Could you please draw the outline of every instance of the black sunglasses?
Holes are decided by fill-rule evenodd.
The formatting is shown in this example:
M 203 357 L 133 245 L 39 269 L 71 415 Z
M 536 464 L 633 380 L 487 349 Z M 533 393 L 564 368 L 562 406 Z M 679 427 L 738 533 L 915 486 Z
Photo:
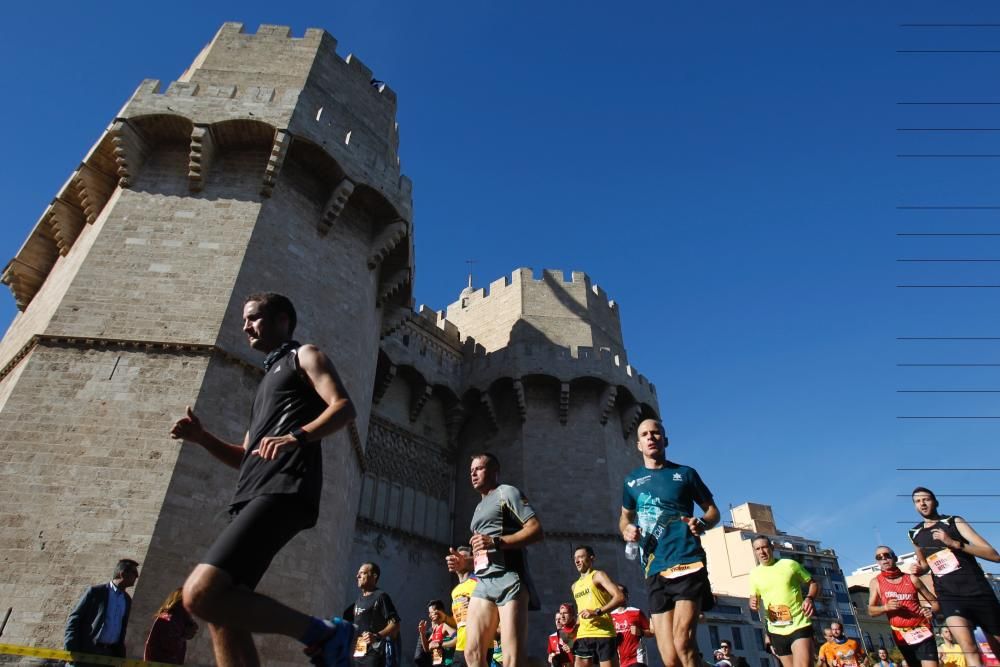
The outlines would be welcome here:
M 893 559 L 893 555 L 889 553 L 880 553 L 875 555 L 875 559 L 878 560 L 891 560 Z

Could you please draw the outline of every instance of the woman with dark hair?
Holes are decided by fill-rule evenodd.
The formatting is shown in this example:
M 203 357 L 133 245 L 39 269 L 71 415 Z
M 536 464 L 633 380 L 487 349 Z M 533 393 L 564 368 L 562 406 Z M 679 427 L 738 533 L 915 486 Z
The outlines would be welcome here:
M 144 660 L 155 662 L 184 665 L 187 641 L 195 636 L 199 628 L 182 604 L 182 588 L 178 588 L 168 596 L 154 616 L 154 621 L 145 645 Z

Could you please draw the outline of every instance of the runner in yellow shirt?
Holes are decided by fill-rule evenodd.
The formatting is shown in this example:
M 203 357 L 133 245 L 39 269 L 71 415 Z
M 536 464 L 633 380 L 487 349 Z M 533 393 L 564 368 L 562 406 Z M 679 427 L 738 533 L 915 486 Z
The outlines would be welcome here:
M 770 538 L 759 536 L 751 541 L 759 565 L 750 572 L 750 609 L 760 612 L 761 618 L 765 620 L 772 649 L 784 667 L 811 667 L 814 651 L 813 631 L 811 618 L 814 614 L 813 601 L 819 590 L 819 586 L 799 563 L 790 559 L 775 559 Z M 803 585 L 808 585 L 808 593 L 804 598 L 801 591 Z
M 464 655 L 466 634 L 466 625 L 469 602 L 478 580 L 472 573 L 470 567 L 472 563 L 472 551 L 470 547 L 461 546 L 456 549 L 451 549 L 452 553 L 459 554 L 465 557 L 454 560 L 454 572 L 458 577 L 459 583 L 451 591 L 452 605 L 452 615 L 455 623 L 456 631 L 455 637 L 442 643 L 445 649 L 454 649 L 453 667 L 465 667 L 466 663 Z
M 579 618 L 573 650 L 576 667 L 590 667 L 597 661 L 601 667 L 611 667 L 617 663 L 617 640 L 615 626 L 609 613 L 623 604 L 625 597 L 620 587 L 604 572 L 593 568 L 595 556 L 593 549 L 588 546 L 580 546 L 574 553 L 574 563 L 580 573 L 580 577 L 571 587 L 579 614 Z

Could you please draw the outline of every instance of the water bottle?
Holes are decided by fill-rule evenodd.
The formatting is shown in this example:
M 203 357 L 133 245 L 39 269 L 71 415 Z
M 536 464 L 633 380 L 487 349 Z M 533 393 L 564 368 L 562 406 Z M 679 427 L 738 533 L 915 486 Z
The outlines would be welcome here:
M 625 555 L 628 560 L 636 560 L 639 555 L 639 547 L 638 542 L 632 541 L 626 543 L 625 550 Z

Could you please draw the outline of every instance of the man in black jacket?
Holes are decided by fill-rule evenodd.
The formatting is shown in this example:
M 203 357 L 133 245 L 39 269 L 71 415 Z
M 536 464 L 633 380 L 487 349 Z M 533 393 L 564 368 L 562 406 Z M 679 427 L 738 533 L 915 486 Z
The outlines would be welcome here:
M 64 638 L 65 650 L 118 657 L 125 657 L 125 639 L 132 599 L 125 590 L 134 585 L 139 575 L 137 561 L 122 558 L 116 565 L 113 578 L 110 582 L 93 586 L 86 591 L 68 618 Z

